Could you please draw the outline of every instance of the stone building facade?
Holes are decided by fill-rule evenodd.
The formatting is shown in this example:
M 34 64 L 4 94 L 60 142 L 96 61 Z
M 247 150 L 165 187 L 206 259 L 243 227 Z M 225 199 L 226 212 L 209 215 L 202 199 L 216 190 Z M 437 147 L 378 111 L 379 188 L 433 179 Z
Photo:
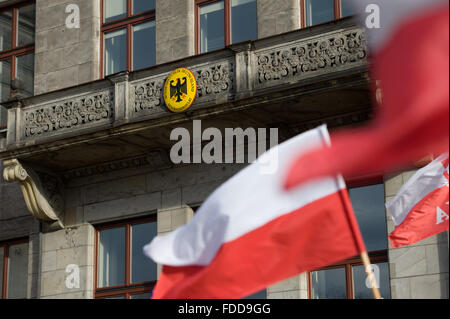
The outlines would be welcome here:
M 21 23 L 20 14 L 24 5 L 35 6 L 34 42 L 25 48 L 34 56 L 32 94 L 21 95 L 20 88 L 2 100 L 4 126 L 0 126 L 0 169 L 3 173 L 0 185 L 0 273 L 21 272 L 6 278 L 15 283 L 0 281 L 0 296 L 14 298 L 131 298 L 148 297 L 160 268 L 155 266 L 150 278 L 133 285 L 134 268 L 143 259 L 137 256 L 130 235 L 138 232 L 138 226 L 154 228 L 154 234 L 165 234 L 188 222 L 197 208 L 217 187 L 247 164 L 173 164 L 169 158 L 171 129 L 182 126 L 192 131 L 192 120 L 202 120 L 202 127 L 234 128 L 239 127 L 278 128 L 281 142 L 325 122 L 332 129 L 365 124 L 373 112 L 364 32 L 351 17 L 343 17 L 344 4 L 336 0 L 340 13 L 333 12 L 336 19 L 316 24 L 315 8 L 309 1 L 289 0 L 198 1 L 194 0 L 156 0 L 152 9 L 113 20 L 120 7 L 106 8 L 115 1 L 89 0 L 44 0 L 28 1 L 0 0 L 0 13 L 7 23 Z M 448 298 L 448 231 L 407 247 L 392 249 L 385 236 L 394 228 L 387 211 L 381 208 L 384 246 L 370 256 L 384 265 L 384 287 L 389 298 Z M 223 48 L 203 53 L 199 39 L 201 33 L 200 8 L 217 2 L 228 6 L 243 3 L 255 6 L 257 37 L 234 44 L 225 29 Z M 301 299 L 342 296 L 333 292 L 344 281 L 344 293 L 348 297 L 357 296 L 357 260 L 313 273 L 306 273 L 268 287 L 257 297 Z M 134 70 L 138 55 L 122 70 L 108 74 L 106 64 L 116 67 L 118 61 L 109 62 L 105 53 L 110 43 L 108 36 L 118 30 L 127 30 L 129 36 L 139 22 L 147 23 L 154 35 L 153 53 L 154 65 Z M 180 67 L 190 68 L 196 77 L 198 85 L 197 99 L 189 110 L 179 114 L 170 113 L 162 99 L 162 86 L 169 73 Z M 363 181 L 348 181 L 356 192 L 372 185 L 380 185 L 381 203 L 392 198 L 414 170 L 387 176 L 371 177 Z M 73 3 L 79 8 L 80 28 L 67 28 L 67 18 L 76 11 L 65 11 Z M 0 51 L 0 61 L 21 56 L 14 47 Z M 124 279 L 105 258 L 123 261 Z M 103 253 L 116 244 L 124 248 L 119 252 Z M 137 54 L 137 47 L 127 47 L 127 54 Z M 115 244 L 113 236 L 121 236 L 123 230 L 123 241 Z M 344 270 L 344 275 L 334 275 L 332 269 Z M 20 72 L 12 73 L 21 81 Z M 14 261 L 23 267 L 12 267 Z

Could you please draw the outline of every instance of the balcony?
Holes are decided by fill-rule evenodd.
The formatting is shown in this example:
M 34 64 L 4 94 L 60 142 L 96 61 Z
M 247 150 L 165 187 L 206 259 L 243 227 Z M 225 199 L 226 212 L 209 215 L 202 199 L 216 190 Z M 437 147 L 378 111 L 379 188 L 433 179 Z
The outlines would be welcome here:
M 184 59 L 138 71 L 113 75 L 105 79 L 66 89 L 20 100 L 14 100 L 3 104 L 8 110 L 7 134 L 0 135 L 0 160 L 18 160 L 51 172 L 64 180 L 117 169 L 144 165 L 157 166 L 166 161 L 169 147 L 174 143 L 169 138 L 171 129 L 178 126 L 191 127 L 192 119 L 202 119 L 205 125 L 219 127 L 279 127 L 286 132 L 286 137 L 324 122 L 332 126 L 350 125 L 366 120 L 370 112 L 370 104 L 366 58 L 367 54 L 364 33 L 351 19 L 344 19 L 317 26 L 255 41 L 232 45 L 221 50 Z M 164 105 L 162 97 L 162 87 L 167 76 L 178 67 L 188 67 L 196 76 L 198 87 L 196 100 L 189 110 L 180 114 L 171 113 Z

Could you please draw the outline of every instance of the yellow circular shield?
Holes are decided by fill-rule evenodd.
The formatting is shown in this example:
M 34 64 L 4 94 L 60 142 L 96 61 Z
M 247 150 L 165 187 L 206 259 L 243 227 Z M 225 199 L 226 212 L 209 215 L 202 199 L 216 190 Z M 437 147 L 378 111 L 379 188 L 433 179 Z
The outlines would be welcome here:
M 197 92 L 197 85 L 195 77 L 193 73 L 189 70 L 185 68 L 178 68 L 170 74 L 165 82 L 164 89 L 164 100 L 167 107 L 170 111 L 178 113 L 187 110 L 193 103 L 195 99 Z

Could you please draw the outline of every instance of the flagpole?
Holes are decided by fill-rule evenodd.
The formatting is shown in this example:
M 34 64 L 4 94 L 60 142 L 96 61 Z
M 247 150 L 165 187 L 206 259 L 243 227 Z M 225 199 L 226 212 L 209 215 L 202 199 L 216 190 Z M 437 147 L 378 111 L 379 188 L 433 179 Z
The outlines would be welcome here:
M 358 247 L 365 271 L 371 285 L 372 292 L 375 299 L 382 299 L 381 295 L 378 288 L 375 277 L 373 273 L 371 265 L 370 260 L 365 247 L 364 242 L 357 240 L 357 236 L 355 236 L 356 243 Z M 348 193 L 347 188 L 344 190 L 339 191 L 346 213 L 347 217 L 349 220 L 350 227 L 354 233 L 359 231 L 359 227 L 357 222 L 354 216 L 352 207 Z M 326 146 L 331 147 L 331 140 L 325 125 L 320 126 L 320 134 Z M 339 187 L 339 180 L 343 180 L 342 176 L 337 176 L 333 178 Z
M 367 251 L 365 251 L 360 254 L 362 260 L 367 277 L 369 280 L 374 298 L 377 299 L 382 299 L 381 295 L 379 291 L 375 276 L 373 272 L 369 257 Z

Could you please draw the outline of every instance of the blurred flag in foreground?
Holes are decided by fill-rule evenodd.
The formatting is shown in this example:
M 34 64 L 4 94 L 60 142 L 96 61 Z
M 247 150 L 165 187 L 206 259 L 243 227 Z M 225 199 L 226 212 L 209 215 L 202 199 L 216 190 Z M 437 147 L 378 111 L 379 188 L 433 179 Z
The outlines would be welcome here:
M 402 187 L 394 199 L 386 204 L 392 216 L 395 225 L 395 229 L 390 235 L 391 245 L 395 248 L 413 244 L 430 236 L 432 236 L 449 229 L 449 156 L 446 154 L 440 156 L 425 167 L 417 171 Z
M 154 291 L 154 298 L 167 298 L 171 299 L 240 298 L 250 295 L 270 285 L 306 271 L 313 270 L 359 254 L 365 250 L 361 235 L 353 213 L 345 185 L 341 177 L 329 177 L 311 182 L 289 192 L 284 191 L 282 187 L 288 165 L 294 153 L 307 150 L 320 145 L 327 145 L 329 138 L 326 127 L 322 126 L 298 136 L 266 152 L 257 161 L 240 172 L 221 186 L 208 198 L 188 224 L 165 236 L 155 238 L 150 244 L 144 247 L 145 254 L 164 267 Z M 263 174 L 261 168 L 268 158 L 278 158 L 278 170 L 272 174 Z M 278 152 L 276 157 L 273 152 Z
M 366 29 L 372 55 L 371 68 L 373 86 L 378 82 L 382 93 L 382 100 L 372 123 L 363 128 L 341 131 L 331 136 L 332 148 L 319 148 L 307 154 L 299 155 L 292 166 L 285 184 L 287 189 L 313 178 L 341 173 L 346 178 L 383 173 L 408 166 L 428 154 L 440 154 L 448 151 L 449 137 L 449 0 L 353 0 L 354 5 L 359 7 L 366 24 L 376 28 Z M 379 19 L 379 29 L 371 22 L 370 18 L 377 19 L 377 15 Z

